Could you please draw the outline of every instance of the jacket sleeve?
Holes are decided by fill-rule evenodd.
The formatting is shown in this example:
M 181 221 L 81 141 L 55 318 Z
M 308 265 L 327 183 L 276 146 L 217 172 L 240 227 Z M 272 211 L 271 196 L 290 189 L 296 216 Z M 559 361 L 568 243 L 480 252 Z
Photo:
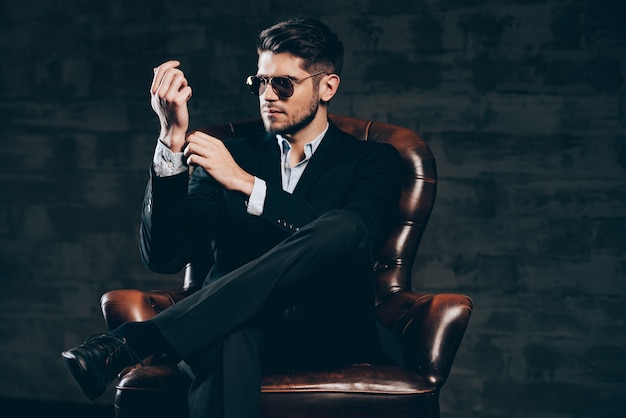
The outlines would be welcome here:
M 210 245 L 215 226 L 218 222 L 220 188 L 216 184 L 207 174 L 203 175 L 194 169 L 194 181 L 190 181 L 188 172 L 168 177 L 158 177 L 151 168 L 150 178 L 146 187 L 143 204 L 140 229 L 140 253 L 142 261 L 149 270 L 165 274 L 178 273 L 192 259 L 194 251 L 204 255 L 205 266 L 193 266 L 197 269 L 207 270 L 212 263 Z

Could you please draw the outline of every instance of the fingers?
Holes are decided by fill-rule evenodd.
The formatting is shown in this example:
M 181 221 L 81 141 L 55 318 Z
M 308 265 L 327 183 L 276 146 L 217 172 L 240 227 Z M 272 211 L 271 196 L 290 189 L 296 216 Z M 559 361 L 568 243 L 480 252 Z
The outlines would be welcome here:
M 154 74 L 153 79 L 150 90 L 151 94 L 155 94 L 161 84 L 163 76 L 169 69 L 178 67 L 180 64 L 180 62 L 176 60 L 170 60 L 153 69 Z
M 194 131 L 187 136 L 187 145 L 183 153 L 187 158 L 187 164 L 191 166 L 201 166 L 219 183 L 223 185 L 227 190 L 237 190 L 249 196 L 252 191 L 254 183 L 254 177 L 239 166 L 232 156 L 223 141 L 200 131 Z
M 189 160 L 197 159 L 198 156 L 202 157 L 218 155 L 222 153 L 225 148 L 222 141 L 216 138 L 199 131 L 192 131 L 187 137 L 187 141 L 184 154 Z
M 161 84 L 163 77 L 169 70 L 177 67 L 180 65 L 180 61 L 176 60 L 170 60 L 153 69 L 154 73 L 153 81 L 151 87 L 151 92 L 152 94 L 156 93 L 158 89 Z
M 194 131 L 187 135 L 186 147 L 183 151 L 189 165 L 201 165 L 210 172 L 219 166 L 223 167 L 229 163 L 234 162 L 230 153 L 221 140 L 217 138 L 200 131 Z
M 154 69 L 154 75 L 150 90 L 151 94 L 159 97 L 159 99 L 169 102 L 182 103 L 188 101 L 192 95 L 192 91 L 184 74 L 178 67 L 181 63 L 175 59 L 164 63 Z

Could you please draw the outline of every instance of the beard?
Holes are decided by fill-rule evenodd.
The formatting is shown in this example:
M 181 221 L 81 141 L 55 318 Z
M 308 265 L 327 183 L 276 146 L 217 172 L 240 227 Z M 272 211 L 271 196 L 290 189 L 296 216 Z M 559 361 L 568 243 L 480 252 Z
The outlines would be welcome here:
M 264 126 L 267 132 L 272 134 L 287 135 L 293 135 L 309 125 L 315 118 L 320 105 L 319 100 L 319 96 L 316 94 L 311 100 L 303 112 L 300 112 L 293 116 L 288 115 L 288 120 L 282 123 L 279 123 L 272 118 L 264 115 L 262 118 L 263 120 Z

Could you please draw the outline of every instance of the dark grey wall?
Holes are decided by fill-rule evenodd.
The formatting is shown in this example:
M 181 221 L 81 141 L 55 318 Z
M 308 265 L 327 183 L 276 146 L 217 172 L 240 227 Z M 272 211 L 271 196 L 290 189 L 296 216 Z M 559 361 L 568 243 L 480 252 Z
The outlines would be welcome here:
M 255 71 L 254 36 L 258 30 L 285 17 L 303 13 L 324 19 L 341 35 L 347 48 L 346 69 L 333 112 L 399 124 L 417 130 L 430 144 L 438 160 L 440 183 L 437 202 L 415 266 L 414 285 L 418 290 L 466 293 L 477 306 L 442 398 L 443 417 L 609 417 L 624 409 L 626 362 L 626 272 L 626 93 L 624 82 L 626 59 L 626 2 L 594 0 L 418 0 L 285 2 L 187 0 L 169 1 L 4 1 L 0 1 L 0 308 L 0 396 L 41 399 L 84 400 L 63 367 L 58 353 L 104 327 L 98 304 L 101 293 L 119 287 L 158 288 L 178 286 L 180 278 L 149 274 L 139 262 L 137 243 L 139 209 L 159 124 L 150 109 L 148 90 L 154 66 L 167 59 L 180 58 L 194 90 L 191 123 L 197 126 L 256 116 L 256 101 L 243 88 L 244 76 Z M 112 400 L 110 391 L 99 403 Z

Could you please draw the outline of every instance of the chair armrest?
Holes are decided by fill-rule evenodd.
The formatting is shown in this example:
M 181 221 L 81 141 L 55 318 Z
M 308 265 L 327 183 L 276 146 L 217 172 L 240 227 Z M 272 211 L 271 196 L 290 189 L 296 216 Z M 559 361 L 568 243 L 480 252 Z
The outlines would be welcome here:
M 188 289 L 162 290 L 143 291 L 132 289 L 122 289 L 110 291 L 104 294 L 101 298 L 101 309 L 108 329 L 111 330 L 119 326 L 125 322 L 135 322 L 148 320 L 175 303 L 181 300 L 196 290 L 190 288 Z
M 423 294 L 402 290 L 389 295 L 378 304 L 377 308 L 379 317 L 382 323 L 388 327 L 398 339 L 404 356 L 405 366 L 423 376 L 436 387 L 442 387 L 448 376 L 458 349 L 468 324 L 473 306 L 473 302 L 469 297 L 458 294 Z
M 157 314 L 195 291 L 191 288 L 159 291 L 143 291 L 132 289 L 122 289 L 110 291 L 104 294 L 101 298 L 101 309 L 108 329 L 112 330 L 126 322 L 135 322 L 148 320 Z M 142 365 L 147 366 L 157 362 L 164 356 L 156 355 L 143 359 Z M 124 369 L 119 375 L 120 377 L 134 369 L 137 365 Z

